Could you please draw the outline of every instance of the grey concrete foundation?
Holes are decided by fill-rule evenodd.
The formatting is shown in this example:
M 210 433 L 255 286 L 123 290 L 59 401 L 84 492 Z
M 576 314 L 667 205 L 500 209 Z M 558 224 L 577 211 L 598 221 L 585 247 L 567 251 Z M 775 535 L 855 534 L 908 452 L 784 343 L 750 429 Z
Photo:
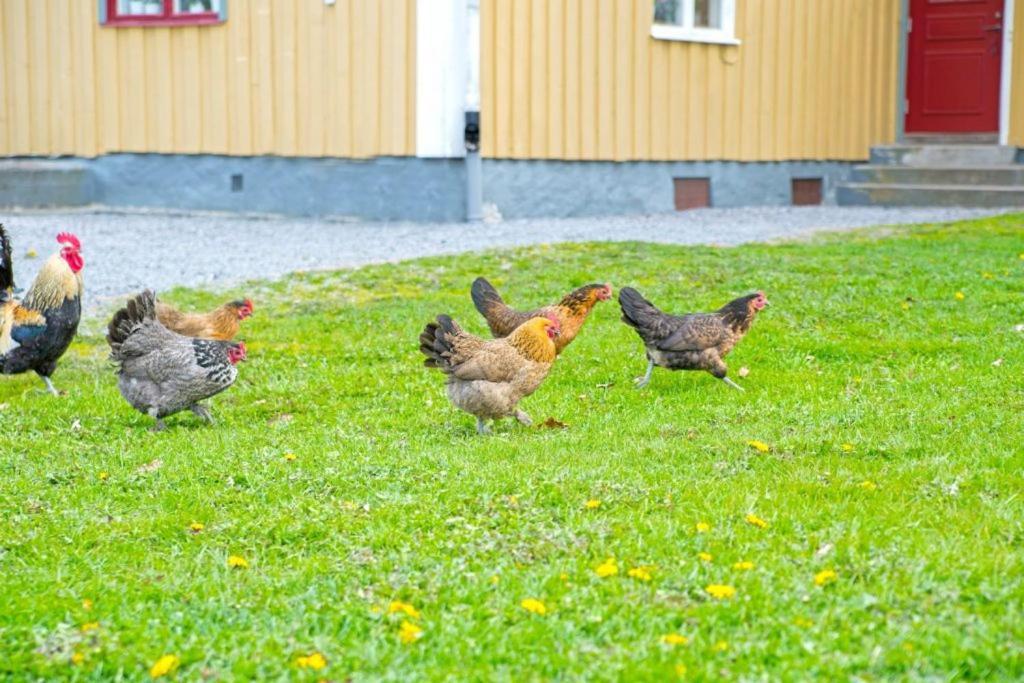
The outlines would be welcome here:
M 377 158 L 368 160 L 197 155 L 115 154 L 92 159 L 0 161 L 0 206 L 30 207 L 99 204 L 115 207 L 141 207 L 269 213 L 299 216 L 338 216 L 373 220 L 456 221 L 466 219 L 466 177 L 463 159 Z M 581 162 L 484 159 L 482 163 L 483 199 L 506 218 L 586 216 L 660 213 L 674 210 L 673 178 L 710 177 L 712 207 L 790 205 L 792 178 L 823 178 L 824 204 L 834 203 L 835 184 L 850 177 L 854 164 L 845 162 L 789 162 L 767 163 L 721 162 Z
M 848 162 L 593 162 L 484 160 L 484 201 L 495 204 L 504 217 L 557 217 L 668 212 L 674 210 L 673 178 L 710 178 L 712 207 L 779 206 L 791 205 L 791 180 L 795 178 L 823 178 L 823 204 L 834 204 L 834 189 L 837 183 L 849 177 L 855 164 Z

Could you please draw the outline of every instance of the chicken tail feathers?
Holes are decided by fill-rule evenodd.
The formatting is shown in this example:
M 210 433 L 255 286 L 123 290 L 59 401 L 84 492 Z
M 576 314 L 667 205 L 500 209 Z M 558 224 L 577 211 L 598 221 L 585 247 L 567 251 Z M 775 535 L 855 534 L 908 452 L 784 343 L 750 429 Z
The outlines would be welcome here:
M 12 260 L 12 247 L 10 239 L 3 225 L 0 223 L 0 301 L 5 300 L 8 296 L 9 291 L 14 288 L 14 280 Z
M 156 319 L 155 294 L 150 290 L 145 290 L 128 301 L 126 306 L 116 312 L 108 326 L 107 340 L 111 348 L 111 358 L 116 361 L 123 360 L 122 346 L 134 332 L 147 322 Z
M 429 368 L 437 368 L 447 372 L 451 367 L 450 358 L 453 350 L 449 336 L 454 337 L 463 332 L 450 316 L 442 314 L 437 317 L 436 322 L 428 323 L 419 337 L 420 345 L 420 350 L 426 357 L 424 365 Z
M 652 319 L 661 315 L 660 311 L 650 302 L 643 297 L 637 290 L 630 287 L 622 287 L 619 296 L 619 301 L 622 314 L 622 322 L 638 330 L 647 325 Z
M 479 277 L 472 283 L 471 290 L 472 299 L 477 310 L 487 319 L 497 307 L 505 307 L 505 303 L 500 295 L 487 279 Z

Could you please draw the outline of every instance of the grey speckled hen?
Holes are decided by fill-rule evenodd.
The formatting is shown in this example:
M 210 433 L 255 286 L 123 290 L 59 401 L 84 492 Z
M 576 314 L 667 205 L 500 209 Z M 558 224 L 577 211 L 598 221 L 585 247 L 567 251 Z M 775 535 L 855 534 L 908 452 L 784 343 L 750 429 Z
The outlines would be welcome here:
M 147 290 L 128 301 L 127 305 L 115 314 L 109 325 L 107 339 L 111 347 L 111 359 L 119 364 L 119 390 L 127 402 L 139 411 L 156 419 L 155 430 L 164 429 L 163 417 L 188 409 L 211 424 L 213 420 L 208 409 L 199 402 L 225 390 L 233 384 L 238 374 L 236 364 L 246 358 L 245 343 L 199 339 L 184 336 L 168 330 L 157 318 L 154 292 Z

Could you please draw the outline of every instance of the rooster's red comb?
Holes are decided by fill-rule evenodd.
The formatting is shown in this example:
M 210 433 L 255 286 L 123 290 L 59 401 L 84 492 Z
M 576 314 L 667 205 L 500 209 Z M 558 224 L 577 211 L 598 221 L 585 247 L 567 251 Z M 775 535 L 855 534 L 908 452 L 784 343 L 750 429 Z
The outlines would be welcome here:
M 81 244 L 79 239 L 74 234 L 67 232 L 62 232 L 58 234 L 56 239 L 58 243 L 66 246 L 70 246 L 77 250 L 81 249 Z

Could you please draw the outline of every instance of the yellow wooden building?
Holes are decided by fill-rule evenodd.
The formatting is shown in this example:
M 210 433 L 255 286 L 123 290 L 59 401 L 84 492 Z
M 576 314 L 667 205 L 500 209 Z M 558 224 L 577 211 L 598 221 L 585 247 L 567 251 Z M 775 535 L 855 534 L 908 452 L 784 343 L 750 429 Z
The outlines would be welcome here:
M 667 210 L 686 204 L 790 203 L 798 181 L 820 181 L 825 202 L 873 149 L 939 134 L 1007 148 L 1024 147 L 1024 9 L 1012 0 L 951 0 L 939 8 L 924 0 L 0 0 L 0 149 L 10 181 L 0 200 L 18 205 L 46 195 L 38 177 L 55 187 L 76 183 L 77 199 L 106 203 L 430 219 L 460 218 L 466 207 L 465 110 L 479 109 L 483 199 L 507 215 Z

